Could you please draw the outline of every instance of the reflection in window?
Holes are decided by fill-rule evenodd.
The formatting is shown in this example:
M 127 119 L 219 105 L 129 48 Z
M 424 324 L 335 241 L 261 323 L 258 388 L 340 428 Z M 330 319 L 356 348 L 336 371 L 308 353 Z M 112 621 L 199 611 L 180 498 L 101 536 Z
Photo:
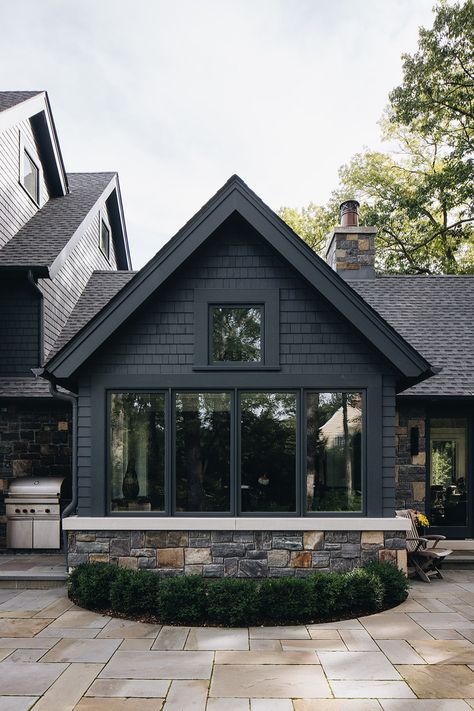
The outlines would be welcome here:
M 110 454 L 111 476 L 111 511 L 164 511 L 165 428 L 165 394 L 128 393 L 112 393 L 110 409 Z
M 307 464 L 306 469 L 307 511 L 362 511 L 362 492 L 361 471 L 362 397 L 360 393 L 333 393 L 309 393 L 306 398 L 306 450 Z
M 467 526 L 467 484 L 466 474 L 467 460 L 467 418 L 433 418 L 430 422 L 430 514 L 431 524 L 437 526 Z
M 262 362 L 262 307 L 255 307 L 213 306 L 211 310 L 211 362 Z
M 99 245 L 102 252 L 107 259 L 109 259 L 110 251 L 110 231 L 104 220 L 102 218 L 101 222 L 100 233 L 100 238 Z
M 240 403 L 241 423 L 241 507 L 243 512 L 291 512 L 296 510 L 296 423 L 297 401 L 295 393 L 274 393 L 256 392 L 241 394 Z
M 230 444 L 231 396 L 227 393 L 176 393 L 175 433 L 176 489 L 176 511 L 181 512 L 225 512 L 230 510 Z
M 39 171 L 38 167 L 26 150 L 24 150 L 23 159 L 23 185 L 31 197 L 38 203 L 39 201 Z

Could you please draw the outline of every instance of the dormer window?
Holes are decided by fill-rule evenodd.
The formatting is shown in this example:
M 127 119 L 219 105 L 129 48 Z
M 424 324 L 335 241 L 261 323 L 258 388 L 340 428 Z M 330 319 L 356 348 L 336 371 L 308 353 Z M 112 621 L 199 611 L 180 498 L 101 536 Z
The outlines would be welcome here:
M 25 148 L 23 159 L 23 183 L 25 188 L 32 198 L 39 204 L 39 168 Z
M 100 234 L 99 243 L 100 249 L 106 258 L 109 259 L 110 251 L 110 228 L 103 217 L 101 217 L 100 224 Z

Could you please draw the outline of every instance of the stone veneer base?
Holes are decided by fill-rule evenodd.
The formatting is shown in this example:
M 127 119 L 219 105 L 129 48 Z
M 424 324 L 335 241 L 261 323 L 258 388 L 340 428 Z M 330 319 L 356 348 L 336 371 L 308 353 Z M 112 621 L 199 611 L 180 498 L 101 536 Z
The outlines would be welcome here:
M 110 562 L 129 569 L 148 569 L 164 576 L 195 574 L 207 577 L 266 577 L 303 576 L 315 571 L 328 572 L 333 571 L 344 572 L 360 566 L 371 560 L 383 560 L 395 562 L 406 573 L 406 534 L 405 530 L 321 530 L 171 530 L 96 530 L 68 530 L 69 568 L 85 562 Z

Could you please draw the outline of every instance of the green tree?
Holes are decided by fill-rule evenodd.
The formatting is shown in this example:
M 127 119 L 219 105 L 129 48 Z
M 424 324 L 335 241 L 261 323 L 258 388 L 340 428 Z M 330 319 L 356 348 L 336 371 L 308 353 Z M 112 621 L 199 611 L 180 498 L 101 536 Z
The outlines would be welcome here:
M 458 3 L 451 5 L 441 1 L 435 8 L 435 17 L 432 29 L 420 28 L 419 34 L 418 51 L 412 55 L 403 54 L 403 83 L 390 93 L 391 121 L 410 127 L 414 124 L 426 136 L 431 136 L 433 132 L 442 130 L 444 139 L 460 157 L 469 157 L 474 149 L 474 0 L 467 0 L 462 4 Z
M 391 273 L 471 273 L 474 268 L 474 165 L 472 153 L 474 88 L 473 23 L 473 0 L 469 0 L 462 6 L 437 5 L 433 30 L 420 29 L 419 51 L 414 57 L 404 56 L 404 84 L 391 94 L 391 104 L 382 123 L 382 137 L 390 146 L 388 153 L 363 150 L 339 170 L 339 184 L 325 206 L 310 205 L 300 210 L 282 207 L 278 213 L 308 244 L 324 257 L 327 233 L 339 223 L 338 205 L 345 199 L 356 198 L 361 204 L 361 224 L 377 226 L 376 251 L 376 265 L 379 270 Z M 450 106 L 440 100 L 442 86 L 446 94 L 450 85 L 452 94 Z

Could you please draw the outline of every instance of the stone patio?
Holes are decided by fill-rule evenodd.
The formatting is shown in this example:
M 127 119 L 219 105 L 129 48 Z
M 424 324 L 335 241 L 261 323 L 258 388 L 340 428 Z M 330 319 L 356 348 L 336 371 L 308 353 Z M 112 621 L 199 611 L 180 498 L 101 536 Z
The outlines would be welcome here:
M 0 711 L 154 711 L 380 711 L 467 711 L 474 708 L 474 570 L 447 569 L 444 581 L 435 581 L 430 585 L 413 582 L 409 599 L 398 608 L 377 615 L 330 624 L 240 629 L 164 627 L 111 618 L 77 608 L 67 598 L 64 588 L 20 590 L 0 589 Z

